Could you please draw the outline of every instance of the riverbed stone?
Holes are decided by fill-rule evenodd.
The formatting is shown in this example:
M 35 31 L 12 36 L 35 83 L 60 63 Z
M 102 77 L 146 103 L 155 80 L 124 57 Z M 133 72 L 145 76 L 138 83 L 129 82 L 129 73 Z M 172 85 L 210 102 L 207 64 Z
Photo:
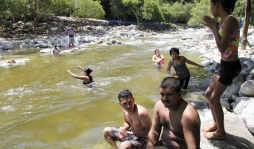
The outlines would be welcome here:
M 253 97 L 254 95 L 254 80 L 249 80 L 247 81 L 246 81 L 242 84 L 240 89 L 242 92 L 243 93 L 246 95 L 251 96 Z
M 254 135 L 254 112 L 253 108 L 254 106 L 254 102 L 253 102 L 249 104 L 248 104 L 244 110 L 243 110 L 241 115 L 244 120 L 244 121 L 248 128 L 250 132 Z
M 208 68 L 208 71 L 213 72 L 217 69 L 219 68 L 220 64 L 218 62 L 215 62 L 212 64 L 213 65 Z
M 212 140 L 206 139 L 203 135 L 201 131 L 200 136 L 201 141 L 200 144 L 201 149 L 249 149 L 254 148 L 254 138 L 251 134 L 246 128 L 246 126 L 241 117 L 230 112 L 226 112 L 228 113 L 224 115 L 224 125 L 226 133 L 226 139 L 224 140 Z M 212 124 L 212 120 L 210 119 L 201 123 L 201 128 L 203 128 L 205 126 L 210 125 Z
M 235 102 L 234 106 L 232 108 L 235 113 L 239 115 L 241 115 L 243 110 L 248 106 L 246 105 L 252 104 L 250 103 L 254 103 L 254 98 L 252 97 L 239 97 Z

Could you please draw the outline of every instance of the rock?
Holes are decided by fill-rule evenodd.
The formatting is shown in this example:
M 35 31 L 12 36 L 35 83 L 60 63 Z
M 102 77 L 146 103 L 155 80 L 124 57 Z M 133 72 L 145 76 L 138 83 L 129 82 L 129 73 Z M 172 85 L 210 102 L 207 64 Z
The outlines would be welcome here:
M 14 48 L 14 43 L 12 42 L 0 42 L 0 46 L 1 46 L 3 50 L 9 50 Z
M 203 80 L 203 82 L 199 87 L 198 89 L 202 90 L 206 90 L 209 86 L 210 83 L 212 79 L 212 77 L 207 78 L 204 82 Z
M 111 42 L 112 44 L 116 44 L 118 42 L 116 40 L 112 40 Z
M 245 77 L 246 77 L 250 74 L 248 73 L 252 70 L 249 68 L 245 68 L 247 69 L 243 69 L 240 73 L 241 74 Z
M 234 112 L 239 115 L 241 115 L 243 110 L 248 106 L 246 105 L 252 104 L 250 103 L 254 103 L 254 98 L 250 97 L 239 97 L 235 102 L 234 106 L 232 107 Z
M 234 94 L 237 94 L 241 86 L 244 81 L 244 78 L 242 74 L 239 74 L 234 80 L 231 86 L 226 90 L 222 96 L 224 98 L 232 98 L 233 93 Z
M 208 71 L 213 72 L 217 69 L 219 68 L 220 64 L 218 62 L 214 62 L 213 65 L 208 68 Z
M 233 94 L 231 98 L 234 102 L 238 99 L 236 98 L 239 98 L 239 96 L 235 94 Z
M 226 139 L 224 140 L 212 140 L 206 139 L 203 135 L 201 131 L 200 136 L 200 140 L 201 138 L 200 144 L 200 148 L 203 149 L 249 149 L 254 148 L 254 143 L 253 145 L 254 139 L 254 138 L 248 130 L 247 130 L 245 125 L 243 121 L 240 116 L 232 114 L 233 113 L 227 112 L 224 117 L 224 125 L 226 133 Z M 205 126 L 211 125 L 212 121 L 213 120 L 209 119 L 201 123 L 201 128 L 203 128 Z
M 251 80 L 253 80 L 254 79 L 254 75 L 249 75 L 246 77 L 246 81 Z
M 239 90 L 241 90 L 243 94 L 250 96 L 254 96 L 254 80 L 247 80 L 249 81 L 245 81 L 241 86 L 241 89 Z
M 214 61 L 212 60 L 205 60 L 200 63 L 204 66 L 208 66 L 214 63 Z
M 249 75 L 254 75 L 254 69 L 252 69 L 249 73 Z
M 199 101 L 190 101 L 190 105 L 191 103 L 193 105 L 195 109 L 202 109 L 206 106 L 205 105 L 203 102 Z
M 248 61 L 247 66 L 249 68 L 251 68 L 253 64 L 253 62 L 252 61 Z
M 228 111 L 232 109 L 231 108 L 230 106 L 231 106 L 229 102 L 228 103 L 228 98 L 221 98 L 220 101 L 221 101 L 221 105 L 225 107 Z
M 245 123 L 252 134 L 254 134 L 254 112 L 253 108 L 254 106 L 254 102 L 249 104 L 248 104 L 246 108 L 243 110 L 241 115 L 244 120 Z
M 214 40 L 214 35 L 212 33 L 209 33 L 201 35 L 200 40 Z

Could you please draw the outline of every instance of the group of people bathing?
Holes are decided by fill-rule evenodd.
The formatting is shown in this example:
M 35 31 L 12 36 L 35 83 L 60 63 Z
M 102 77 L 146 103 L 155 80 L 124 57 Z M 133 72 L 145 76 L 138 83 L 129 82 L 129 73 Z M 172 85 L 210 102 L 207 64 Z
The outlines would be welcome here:
M 213 122 L 211 125 L 200 128 L 200 120 L 199 115 L 195 108 L 181 97 L 183 89 L 188 86 L 189 74 L 185 62 L 199 67 L 203 67 L 179 55 L 179 50 L 173 48 L 169 51 L 172 58 L 169 62 L 167 72 L 173 76 L 177 75 L 179 78 L 171 77 L 164 78 L 159 86 L 160 96 L 160 100 L 155 103 L 154 110 L 154 115 L 152 121 L 146 108 L 135 103 L 135 99 L 129 90 L 124 90 L 119 93 L 118 97 L 120 106 L 122 107 L 124 115 L 124 122 L 123 126 L 119 128 L 113 127 L 106 127 L 103 132 L 105 138 L 113 148 L 118 148 L 116 141 L 120 141 L 122 142 L 120 146 L 121 149 L 175 149 L 179 148 L 184 149 L 200 149 L 200 131 L 202 131 L 204 137 L 208 139 L 226 139 L 226 134 L 224 126 L 224 116 L 221 104 L 220 99 L 223 94 L 240 72 L 242 67 L 238 55 L 238 48 L 240 36 L 240 30 L 239 23 L 236 17 L 230 14 L 233 12 L 236 0 L 211 0 L 210 6 L 213 17 L 207 16 L 203 16 L 203 25 L 208 27 L 213 32 L 218 49 L 221 54 L 221 60 L 220 67 L 215 73 L 205 94 L 209 104 L 213 118 Z M 163 56 L 158 54 L 159 51 L 155 51 L 156 55 L 156 59 L 160 59 L 156 65 L 162 63 Z M 73 77 L 80 79 L 84 81 L 89 79 L 89 77 L 80 78 L 74 74 L 67 70 Z M 170 71 L 172 65 L 175 69 L 177 73 Z M 221 24 L 219 24 L 216 18 L 221 18 Z
M 71 27 L 67 28 L 65 31 L 66 35 L 69 36 L 69 48 L 74 47 L 75 40 L 74 35 L 75 37 L 75 31 L 76 31 L 74 27 L 74 24 L 71 24 Z M 57 46 L 55 44 L 54 47 L 52 50 L 53 55 L 61 54 L 61 52 Z

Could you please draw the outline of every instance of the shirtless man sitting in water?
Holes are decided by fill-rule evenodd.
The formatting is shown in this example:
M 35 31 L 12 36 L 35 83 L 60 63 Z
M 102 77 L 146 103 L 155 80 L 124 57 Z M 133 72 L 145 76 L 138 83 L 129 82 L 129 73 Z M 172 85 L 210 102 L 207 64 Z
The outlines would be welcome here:
M 118 141 L 122 142 L 120 148 L 123 149 L 145 149 L 146 146 L 148 133 L 150 129 L 152 124 L 151 121 L 148 111 L 143 106 L 136 104 L 131 92 L 128 90 L 124 90 L 119 93 L 118 97 L 119 101 L 119 105 L 123 108 L 124 118 L 124 126 L 119 128 L 115 127 L 106 127 L 103 132 L 105 138 L 107 142 L 109 142 L 111 146 L 115 149 L 118 149 L 118 146 L 116 145 L 116 141 Z
M 160 100 L 155 104 L 154 111 L 154 116 L 151 129 L 148 136 L 148 141 L 146 149 L 179 149 L 177 148 L 186 149 L 199 149 L 200 145 L 200 119 L 198 114 L 195 108 L 181 97 L 182 93 L 180 82 L 178 79 L 172 77 L 168 77 L 163 79 L 160 85 Z M 163 126 L 163 131 L 160 139 L 160 134 Z

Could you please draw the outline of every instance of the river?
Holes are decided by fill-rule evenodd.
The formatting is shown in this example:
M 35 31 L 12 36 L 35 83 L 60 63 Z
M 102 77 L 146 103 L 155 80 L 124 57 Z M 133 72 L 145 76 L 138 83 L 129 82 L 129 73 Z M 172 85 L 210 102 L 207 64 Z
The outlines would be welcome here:
M 0 76 L 0 148 L 3 149 L 18 148 L 22 149 L 33 148 L 48 148 L 52 149 L 61 148 L 81 148 L 98 149 L 111 148 L 104 139 L 102 132 L 105 127 L 112 126 L 118 127 L 123 125 L 123 114 L 122 109 L 119 105 L 117 96 L 120 91 L 125 89 L 129 89 L 135 98 L 136 103 L 141 105 L 148 109 L 152 119 L 153 115 L 153 109 L 155 102 L 159 100 L 159 85 L 162 79 L 170 75 L 166 71 L 168 61 L 171 58 L 168 51 L 172 46 L 182 47 L 181 34 L 161 34 L 156 36 L 140 38 L 135 41 L 122 40 L 125 44 L 110 45 L 88 44 L 87 48 L 71 53 L 65 53 L 60 56 L 54 56 L 50 54 L 39 54 L 40 49 L 21 49 L 5 51 L 1 53 L 3 58 L 1 59 Z M 196 98 L 205 99 L 201 94 L 197 94 L 197 88 L 210 74 L 204 69 L 189 65 L 186 66 L 190 69 L 191 78 L 187 92 L 183 97 L 189 100 L 197 100 L 191 98 Z M 89 67 L 94 71 L 91 74 L 94 78 L 96 85 L 92 88 L 83 85 L 81 80 L 78 80 L 70 76 L 66 71 L 68 69 L 78 75 L 83 75 L 83 72 L 76 66 Z M 160 69 L 153 68 L 152 57 L 155 49 L 159 49 L 164 56 L 166 65 Z M 198 53 L 185 52 L 180 54 L 197 63 L 202 63 Z M 18 63 L 10 66 L 5 62 L 14 58 Z M 194 92 L 198 96 L 191 96 Z

